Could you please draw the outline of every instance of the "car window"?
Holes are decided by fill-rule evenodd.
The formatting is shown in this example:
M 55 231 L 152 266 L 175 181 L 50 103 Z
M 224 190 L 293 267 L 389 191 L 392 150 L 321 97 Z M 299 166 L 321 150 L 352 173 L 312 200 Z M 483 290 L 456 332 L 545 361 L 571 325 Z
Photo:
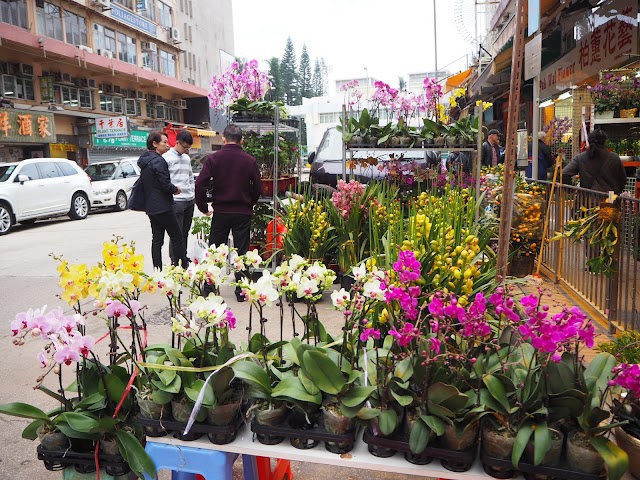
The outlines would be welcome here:
M 36 180 L 41 178 L 40 174 L 37 167 L 35 163 L 30 163 L 32 164 L 28 164 L 20 166 L 16 176 L 16 182 L 19 175 L 25 175 L 29 177 L 29 180 Z
M 56 167 L 55 162 L 42 162 L 38 164 L 42 179 L 51 178 L 56 178 L 61 176 L 60 171 Z
M 64 176 L 69 176 L 76 175 L 78 172 L 73 166 L 65 162 L 59 162 L 57 164 Z
M 0 182 L 2 182 L 7 181 L 16 167 L 16 165 L 1 165 L 0 163 Z
M 137 173 L 132 164 L 128 162 L 124 162 L 122 163 L 121 164 L 121 172 L 124 178 L 135 176 L 137 175 Z
M 334 128 L 327 131 L 323 140 L 316 154 L 315 161 L 322 160 L 320 161 L 331 160 L 342 160 L 342 142 L 341 133 Z
M 87 174 L 88 174 L 92 181 L 107 180 L 111 179 L 115 171 L 116 167 L 115 163 L 108 163 L 104 164 L 93 164 L 88 166 L 85 170 Z

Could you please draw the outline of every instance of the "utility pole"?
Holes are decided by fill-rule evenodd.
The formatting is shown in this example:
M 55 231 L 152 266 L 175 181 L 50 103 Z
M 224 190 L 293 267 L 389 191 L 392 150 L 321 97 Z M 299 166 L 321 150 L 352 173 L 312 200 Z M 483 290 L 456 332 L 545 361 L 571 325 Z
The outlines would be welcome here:
M 513 45 L 507 128 L 506 133 L 506 145 L 504 165 L 504 173 L 500 220 L 499 239 L 497 261 L 497 277 L 499 282 L 503 281 L 507 274 L 508 257 L 512 222 L 512 215 L 514 195 L 515 169 L 517 133 L 523 64 L 525 27 L 527 23 L 527 0 L 516 0 L 516 29 Z
M 437 46 L 437 26 L 436 17 L 437 19 L 436 10 L 436 0 L 433 0 L 433 17 L 434 45 L 434 57 L 435 67 L 436 81 L 438 78 L 438 67 Z

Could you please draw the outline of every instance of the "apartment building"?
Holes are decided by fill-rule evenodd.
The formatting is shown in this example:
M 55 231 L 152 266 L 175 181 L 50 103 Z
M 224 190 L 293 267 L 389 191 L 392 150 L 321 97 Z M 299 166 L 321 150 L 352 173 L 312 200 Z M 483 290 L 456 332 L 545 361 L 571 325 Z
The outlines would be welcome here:
M 233 52 L 233 33 L 230 0 L 201 1 L 194 12 L 194 0 L 0 0 L 0 161 L 10 161 L 37 156 L 69 158 L 82 164 L 108 157 L 138 154 L 145 146 L 146 137 L 151 130 L 188 126 L 194 135 L 196 149 L 208 150 L 213 132 L 209 129 L 208 77 L 220 71 L 219 55 L 213 55 L 210 61 L 203 57 L 219 50 Z M 226 10 L 226 18 L 209 30 L 210 35 L 197 41 L 206 46 L 197 52 L 193 24 L 201 16 L 215 16 L 219 10 Z M 95 129 L 96 122 L 108 122 L 110 118 L 128 124 L 128 137 L 96 138 Z M 220 26 L 224 28 L 224 35 L 212 32 Z

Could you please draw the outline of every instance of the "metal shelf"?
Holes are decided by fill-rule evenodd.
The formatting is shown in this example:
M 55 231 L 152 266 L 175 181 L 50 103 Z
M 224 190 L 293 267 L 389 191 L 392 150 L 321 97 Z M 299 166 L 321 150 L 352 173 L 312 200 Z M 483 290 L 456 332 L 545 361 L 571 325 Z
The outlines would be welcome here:
M 397 147 L 387 147 L 383 148 L 377 147 L 347 147 L 346 150 L 349 151 L 379 151 L 383 152 L 396 151 L 437 151 L 460 152 L 474 152 L 478 150 L 474 148 L 458 148 L 436 147 L 409 148 Z
M 600 119 L 595 118 L 591 120 L 594 125 L 611 124 L 617 124 L 636 123 L 640 123 L 640 117 L 635 117 L 631 118 L 622 118 Z

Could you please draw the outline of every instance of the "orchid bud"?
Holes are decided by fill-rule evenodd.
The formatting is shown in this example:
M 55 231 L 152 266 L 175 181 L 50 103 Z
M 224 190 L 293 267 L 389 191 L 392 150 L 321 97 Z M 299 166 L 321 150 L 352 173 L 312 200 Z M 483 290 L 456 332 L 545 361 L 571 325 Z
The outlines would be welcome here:
M 25 341 L 22 337 L 19 341 L 18 345 L 22 346 L 23 345 L 25 344 Z
M 31 330 L 31 332 L 32 336 L 36 337 L 40 335 L 41 333 L 41 329 L 37 327 L 36 327 Z
M 57 375 L 59 375 L 61 370 L 59 364 L 56 364 L 53 368 L 53 373 Z

